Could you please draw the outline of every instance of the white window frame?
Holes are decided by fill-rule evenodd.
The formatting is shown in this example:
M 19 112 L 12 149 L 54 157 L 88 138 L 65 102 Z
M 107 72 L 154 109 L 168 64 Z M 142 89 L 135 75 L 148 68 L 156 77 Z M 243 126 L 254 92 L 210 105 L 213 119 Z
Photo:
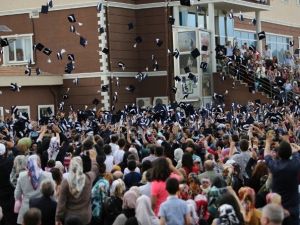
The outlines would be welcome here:
M 51 116 L 55 114 L 55 108 L 53 104 L 48 104 L 50 105 L 38 105 L 38 121 L 40 121 L 41 117 L 40 109 L 44 109 L 50 107 L 52 111 L 52 115 Z
M 29 119 L 31 118 L 30 113 L 30 106 L 28 105 L 25 105 L 21 106 L 16 106 L 17 110 L 18 108 L 18 114 L 20 111 L 21 110 L 25 109 L 27 111 Z
M 0 107 L 0 122 L 3 118 L 4 120 L 4 108 L 2 107 Z
M 0 37 L 3 38 L 11 39 L 26 38 L 30 38 L 31 44 L 30 48 L 31 50 L 31 63 L 34 64 L 35 64 L 34 60 L 33 47 L 33 35 L 31 32 L 30 34 L 26 34 L 8 35 L 4 35 Z M 21 61 L 17 61 L 9 62 L 7 59 L 7 57 L 9 53 L 8 47 L 4 47 L 3 50 L 3 64 L 4 66 L 13 65 L 27 65 L 29 60 Z

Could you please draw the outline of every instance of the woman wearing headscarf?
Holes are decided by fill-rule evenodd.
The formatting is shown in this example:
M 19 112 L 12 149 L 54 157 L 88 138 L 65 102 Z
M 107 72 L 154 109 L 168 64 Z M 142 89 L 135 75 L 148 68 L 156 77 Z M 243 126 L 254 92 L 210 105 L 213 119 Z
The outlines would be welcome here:
M 123 208 L 122 212 L 116 219 L 113 224 L 114 225 L 125 225 L 126 221 L 130 218 L 135 217 L 135 214 L 136 202 L 139 196 L 136 191 L 132 190 L 128 190 L 124 195 L 123 200 L 123 204 L 122 208 Z
M 144 195 L 141 195 L 137 200 L 136 205 L 135 216 L 139 224 L 146 225 L 157 225 L 159 224 L 159 220 L 155 215 L 152 209 L 151 204 L 151 200 L 148 196 Z
M 21 201 L 21 206 L 18 215 L 17 223 L 22 225 L 23 221 L 23 217 L 25 213 L 29 208 L 29 202 L 30 198 L 36 198 L 41 197 L 40 186 L 40 184 L 43 180 L 48 179 L 53 180 L 52 177 L 51 173 L 43 171 L 41 168 L 40 158 L 36 155 L 32 155 L 28 157 L 27 164 L 27 170 L 20 173 L 19 176 L 16 187 L 14 195 L 15 195 L 15 200 L 17 201 Z
M 59 133 L 57 133 L 55 137 L 52 137 L 50 141 L 49 148 L 47 149 L 48 157 L 48 161 L 52 159 L 52 160 L 56 161 L 56 159 L 60 149 L 60 140 Z
M 21 172 L 26 170 L 27 162 L 27 157 L 24 155 L 19 155 L 15 157 L 13 166 L 12 170 L 10 174 L 10 178 L 11 184 L 15 187 L 16 187 L 18 178 L 20 173 Z
M 98 176 L 99 172 L 98 165 L 96 161 L 96 150 L 90 150 L 88 154 L 92 162 L 92 168 L 90 172 L 84 173 L 82 157 L 75 157 L 71 159 L 68 178 L 62 181 L 61 186 L 61 191 L 59 196 L 56 214 L 56 224 L 61 225 L 67 217 L 73 216 L 77 215 L 80 219 L 83 225 L 89 224 L 91 220 L 92 211 L 91 210 L 91 191 L 93 183 Z
M 243 224 L 239 219 L 234 209 L 231 205 L 227 204 L 224 204 L 220 206 L 218 210 L 219 212 L 219 217 L 213 221 L 212 225 L 239 225 Z
M 177 148 L 176 150 L 175 148 L 174 155 L 174 160 L 175 160 L 177 164 L 176 163 L 176 168 L 181 168 L 182 164 L 181 163 L 182 158 L 184 153 L 182 149 L 181 148 Z

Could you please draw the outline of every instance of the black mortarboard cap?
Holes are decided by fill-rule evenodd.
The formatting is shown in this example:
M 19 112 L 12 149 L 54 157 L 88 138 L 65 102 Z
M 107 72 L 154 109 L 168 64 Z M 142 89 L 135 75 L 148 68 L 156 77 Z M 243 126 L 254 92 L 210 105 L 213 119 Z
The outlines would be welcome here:
M 262 31 L 258 33 L 258 37 L 260 41 L 261 40 L 265 39 L 266 36 L 264 31 Z
M 99 33 L 101 34 L 105 32 L 105 29 L 102 27 L 99 28 Z
M 249 51 L 250 50 L 254 52 L 256 51 L 256 47 L 254 45 L 250 45 L 249 47 Z
M 176 48 L 172 54 L 175 58 L 178 58 L 180 54 L 179 50 L 177 49 Z
M 256 25 L 257 21 L 254 17 L 254 20 L 253 18 L 251 22 L 255 27 Z
M 49 48 L 44 48 L 43 53 L 48 56 L 50 56 L 52 52 Z
M 103 48 L 102 52 L 105 54 L 108 54 L 109 53 L 109 49 L 107 48 Z
M 41 8 L 41 13 L 46 14 L 48 13 L 49 7 L 48 5 L 42 5 Z
M 74 66 L 72 62 L 70 62 L 66 65 L 65 72 L 69 74 L 74 70 Z
M 261 105 L 261 100 L 260 99 L 256 99 L 255 102 L 256 105 Z
M 142 38 L 139 36 L 135 38 L 135 42 L 137 43 L 141 43 L 142 42 Z
M 5 47 L 9 45 L 9 43 L 7 38 L 2 38 L 4 39 L 0 38 L 0 47 Z
M 294 45 L 294 40 L 291 40 L 289 43 L 290 47 L 293 47 Z
M 206 62 L 201 62 L 200 67 L 200 69 L 201 67 L 203 71 L 206 71 L 208 66 L 208 63 Z
M 41 72 L 40 68 L 36 68 L 35 71 L 36 71 L 36 75 L 40 75 L 41 73 Z
M 48 0 L 48 4 L 49 8 L 53 8 L 53 1 L 52 0 Z
M 168 22 L 170 23 L 168 24 L 174 25 L 175 21 L 175 20 L 176 19 L 171 16 L 169 16 Z
M 128 24 L 128 29 L 130 30 L 134 28 L 134 26 L 132 22 L 131 22 L 129 23 Z
M 190 94 L 185 94 L 183 97 L 183 99 L 187 99 L 189 95 Z
M 40 43 L 39 43 L 35 45 L 35 49 L 38 49 L 36 50 L 42 51 L 44 47 L 44 45 Z
M 102 9 L 102 2 L 99 2 L 97 5 L 97 10 L 99 13 Z
M 201 51 L 207 51 L 208 50 L 208 46 L 204 45 L 201 46 Z
M 119 63 L 118 61 L 118 67 L 121 68 L 123 69 L 121 70 L 125 70 L 125 68 L 126 68 L 124 63 L 120 61 Z
M 69 61 L 75 61 L 75 57 L 74 54 L 68 54 L 67 56 Z
M 81 36 L 80 39 L 80 45 L 84 47 L 86 47 L 88 43 L 88 42 L 85 38 Z
M 76 31 L 76 29 L 74 25 L 71 25 L 70 28 L 70 32 L 75 33 Z
M 196 47 L 191 53 L 191 54 L 193 58 L 198 58 L 196 57 L 200 56 L 200 53 L 198 49 Z
M 69 22 L 71 23 L 75 23 L 76 21 L 75 15 L 73 14 L 71 14 L 67 17 Z
M 50 115 L 53 113 L 51 107 L 48 107 L 47 109 L 47 113 Z
M 184 68 L 185 73 L 190 73 L 191 71 L 189 67 L 188 66 Z
M 30 76 L 31 74 L 31 68 L 26 68 L 25 73 L 26 75 Z
M 17 85 L 17 83 L 11 83 L 10 85 L 10 89 L 15 92 L 15 91 L 20 92 L 20 86 Z
M 190 0 L 180 0 L 180 4 L 184 6 L 191 6 Z
M 161 47 L 163 43 L 163 41 L 158 38 L 156 40 L 156 45 L 159 47 Z
M 130 92 L 133 93 L 135 89 L 136 88 L 132 85 L 130 85 L 125 88 L 125 89 Z
M 176 88 L 175 86 L 171 88 L 172 93 L 176 94 L 177 90 L 177 86 Z
M 100 102 L 96 97 L 92 102 L 92 104 L 97 106 Z
M 178 76 L 176 76 L 175 75 L 174 80 L 180 82 L 181 80 L 182 79 Z
M 107 85 L 102 85 L 101 90 L 103 92 L 108 92 L 109 86 Z

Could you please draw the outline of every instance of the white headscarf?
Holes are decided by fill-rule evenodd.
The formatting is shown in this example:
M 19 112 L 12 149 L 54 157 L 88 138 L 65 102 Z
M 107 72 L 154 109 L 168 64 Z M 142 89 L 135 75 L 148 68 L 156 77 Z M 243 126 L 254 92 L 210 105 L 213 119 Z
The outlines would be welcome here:
M 83 172 L 83 166 L 81 157 L 78 156 L 71 159 L 69 170 L 69 174 L 67 180 L 69 185 L 69 189 L 72 195 L 76 198 L 78 198 L 80 195 L 85 185 L 85 181 L 86 177 L 84 173 Z
M 159 224 L 159 220 L 155 215 L 152 209 L 151 205 L 151 201 L 149 197 L 145 195 L 141 195 L 137 200 L 136 205 L 136 217 L 139 223 L 139 224 L 146 225 L 157 225 Z
M 124 192 L 126 189 L 125 183 L 124 183 L 122 179 L 119 178 L 119 179 L 113 181 L 113 182 L 110 189 L 110 196 L 115 196 L 117 188 L 121 189 L 120 190 L 120 192 Z
M 181 148 L 177 148 L 176 150 L 175 148 L 174 154 L 174 158 L 176 162 L 178 162 L 182 160 L 182 158 L 183 154 L 184 154 L 182 149 Z

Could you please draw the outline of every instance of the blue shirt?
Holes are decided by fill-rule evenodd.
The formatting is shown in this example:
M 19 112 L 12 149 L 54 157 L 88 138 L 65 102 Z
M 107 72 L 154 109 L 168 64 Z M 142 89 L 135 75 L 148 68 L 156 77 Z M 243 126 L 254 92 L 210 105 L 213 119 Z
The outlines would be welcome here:
M 166 201 L 161 204 L 158 215 L 165 218 L 166 222 L 167 225 L 184 225 L 185 223 L 185 217 L 188 213 L 188 207 L 185 201 L 184 201 L 180 199 L 175 196 L 169 196 Z

